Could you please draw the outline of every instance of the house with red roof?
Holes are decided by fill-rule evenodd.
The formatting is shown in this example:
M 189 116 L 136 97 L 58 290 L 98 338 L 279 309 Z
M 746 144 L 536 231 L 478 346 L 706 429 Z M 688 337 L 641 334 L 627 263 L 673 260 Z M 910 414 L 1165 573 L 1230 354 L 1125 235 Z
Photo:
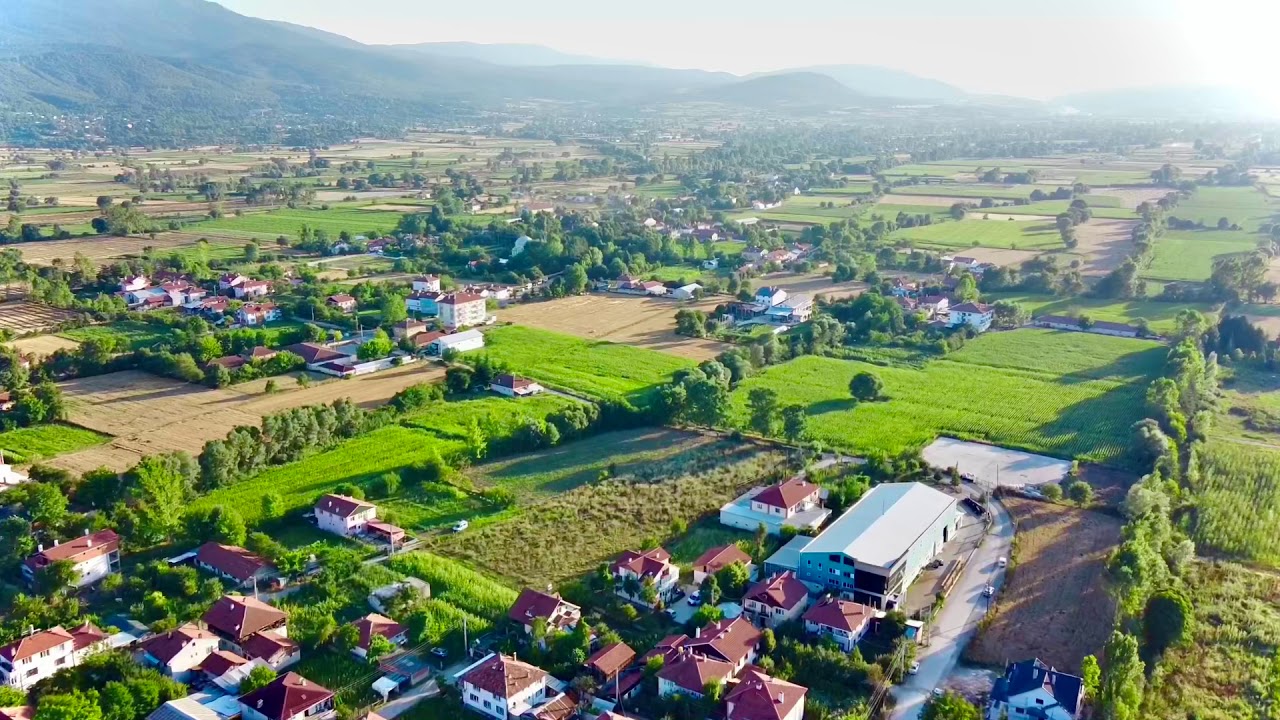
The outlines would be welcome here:
M 270 667 L 277 672 L 298 662 L 301 658 L 301 652 L 298 644 L 284 635 L 278 630 L 269 630 L 255 633 L 243 642 L 241 648 L 244 654 L 248 659 L 260 662 Z
M 730 663 L 694 654 L 682 653 L 671 664 L 664 664 L 657 674 L 659 696 L 666 697 L 677 694 L 696 699 L 703 697 L 708 683 L 727 683 L 734 676 L 734 667 Z
M 994 319 L 994 306 L 986 303 L 966 302 L 950 308 L 948 323 L 950 327 L 955 328 L 964 326 L 971 328 L 977 332 L 984 332 L 989 329 Z
M 271 293 L 273 288 L 271 282 L 266 280 L 246 280 L 238 285 L 233 287 L 231 291 L 235 298 L 242 300 L 263 297 Z
M 627 550 L 609 567 L 615 582 L 615 592 L 630 601 L 648 607 L 654 605 L 644 599 L 644 587 L 652 586 L 657 595 L 657 599 L 665 604 L 670 601 L 678 589 L 679 567 L 672 563 L 670 554 L 661 547 L 641 552 Z
M 357 306 L 357 300 L 352 296 L 348 294 L 335 294 L 326 298 L 326 305 L 340 310 L 345 313 L 355 312 Z
M 375 613 L 371 613 L 353 623 L 359 634 L 359 639 L 357 643 L 352 649 L 352 653 L 357 657 L 363 659 L 367 657 L 373 637 L 378 636 L 384 637 L 394 646 L 403 645 L 407 640 L 407 630 L 397 622 L 383 615 Z
M 832 596 L 828 596 L 813 605 L 802 617 L 806 631 L 814 635 L 830 638 L 846 652 L 851 652 L 869 628 L 877 610 L 870 606 Z
M 275 568 L 268 560 L 241 547 L 210 542 L 201 546 L 197 551 L 195 565 L 228 581 L 236 588 L 250 586 L 257 582 L 265 584 L 275 573 Z
M 0 720 L 34 720 L 35 716 L 35 710 L 34 706 L 26 705 L 28 706 L 8 707 L 0 707 Z
M 693 564 L 693 575 L 694 583 L 700 586 L 707 576 L 715 574 L 734 563 L 741 563 L 751 572 L 753 568 L 751 557 L 736 544 L 710 548 L 695 560 Z
M 566 632 L 573 630 L 581 620 L 581 607 L 563 600 L 558 594 L 547 594 L 531 588 L 524 588 L 509 610 L 508 618 L 524 627 L 526 633 L 531 633 L 535 621 L 541 619 L 545 621 L 547 630 Z
M 490 390 L 508 397 L 525 397 L 544 392 L 543 386 L 529 379 L 519 377 L 509 374 L 498 374 L 490 385 Z
M 283 314 L 279 307 L 272 303 L 247 303 L 236 311 L 236 319 L 239 324 L 249 327 L 258 326 L 281 319 Z
M 22 567 L 23 577 L 30 586 L 36 585 L 38 573 L 54 563 L 66 561 L 74 566 L 78 578 L 71 584 L 77 589 L 96 583 L 111 574 L 119 573 L 120 567 L 120 541 L 116 531 L 108 529 L 86 534 L 61 543 L 56 542 L 52 547 L 39 546 L 37 552 L 26 559 Z
M 236 692 L 243 681 L 252 669 L 259 664 L 251 661 L 233 652 L 224 650 L 216 650 L 207 657 L 196 669 L 205 681 L 212 683 L 225 691 Z
M 501 654 L 491 654 L 463 671 L 459 676 L 458 686 L 461 693 L 464 706 L 498 720 L 521 716 L 555 696 L 556 692 L 548 689 L 549 675 L 538 667 Z
M 437 299 L 437 305 L 439 320 L 445 328 L 453 329 L 474 326 L 483 324 L 487 316 L 486 300 L 482 295 L 464 292 L 457 292 L 443 295 Z
M 830 511 L 822 506 L 821 488 L 800 476 L 796 476 L 775 485 L 753 489 L 721 508 L 720 519 L 722 524 L 741 529 L 754 531 L 763 524 L 769 534 L 780 534 L 785 525 L 801 530 L 816 530 L 830 517 Z
M 223 640 L 224 649 L 241 650 L 245 642 L 257 633 L 273 631 L 282 636 L 287 636 L 287 614 L 282 611 L 255 598 L 233 594 L 227 594 L 220 599 L 203 615 L 202 620 L 208 630 Z
M 43 631 L 31 633 L 0 647 L 0 685 L 7 685 L 25 691 L 40 681 L 50 677 L 60 670 L 77 666 L 87 657 L 107 648 L 107 635 L 89 622 L 70 631 L 58 626 Z
M 806 688 L 796 684 L 774 678 L 753 666 L 745 670 L 737 683 L 725 694 L 725 720 L 803 720 Z
M 363 500 L 343 495 L 330 493 L 322 496 L 313 507 L 317 525 L 321 530 L 345 537 L 351 537 L 362 533 L 368 523 L 376 519 L 376 506 Z
M 589 657 L 584 665 L 599 684 L 599 695 L 615 702 L 632 696 L 640 689 L 644 676 L 643 668 L 634 666 L 636 657 L 635 651 L 625 643 L 619 642 L 603 646 Z
M 787 571 L 756 583 L 748 589 L 743 598 L 744 612 L 757 626 L 775 628 L 782 624 L 799 618 L 810 604 L 809 589 L 795 577 L 794 573 Z
M 754 663 L 758 656 L 758 646 L 763 633 L 742 616 L 731 620 L 727 619 L 713 622 L 697 630 L 694 637 L 683 644 L 682 651 L 729 664 L 733 669 L 731 674 L 735 675 L 750 663 Z
M 220 647 L 220 638 L 212 633 L 192 623 L 187 623 L 171 631 L 153 636 L 143 641 L 139 649 L 139 661 L 156 668 L 163 674 L 181 682 L 187 682 L 201 664 Z
M 239 700 L 243 720 L 329 720 L 338 717 L 334 706 L 334 693 L 296 673 L 290 672 L 277 678 L 266 686 L 241 696 Z

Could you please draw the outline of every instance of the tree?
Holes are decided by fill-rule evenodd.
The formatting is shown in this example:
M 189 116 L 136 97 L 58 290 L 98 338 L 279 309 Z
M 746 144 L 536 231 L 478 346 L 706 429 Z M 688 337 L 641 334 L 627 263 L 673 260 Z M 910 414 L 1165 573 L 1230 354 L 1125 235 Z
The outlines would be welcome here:
M 379 659 L 394 652 L 396 647 L 389 639 L 379 634 L 375 634 L 370 637 L 369 647 L 367 651 L 367 658 L 370 663 L 376 664 Z
M 389 356 L 395 348 L 394 344 L 383 329 L 378 329 L 370 339 L 361 344 L 357 352 L 358 359 L 363 360 L 371 360 L 383 358 Z
M 1062 499 L 1063 493 L 1061 486 L 1055 483 L 1050 483 L 1040 487 L 1041 494 L 1048 500 L 1052 502 L 1056 502 Z
M 802 440 L 806 434 L 807 426 L 807 415 L 803 406 L 798 404 L 791 404 L 782 408 L 781 414 L 782 420 L 782 433 L 787 440 L 794 443 Z
M 33 523 L 40 524 L 50 529 L 56 529 L 60 527 L 67 517 L 67 499 L 57 485 L 46 483 L 33 483 L 25 488 L 27 493 L 25 505 Z
M 350 652 L 360 641 L 359 630 L 353 625 L 347 624 L 339 627 L 333 635 L 333 642 L 336 647 L 343 652 Z
M 978 709 L 961 696 L 954 693 L 948 692 L 941 696 L 931 698 L 926 704 L 920 716 L 922 720 L 980 720 L 981 715 Z
M 1185 593 L 1177 589 L 1169 588 L 1157 592 L 1148 600 L 1143 616 L 1143 630 L 1147 656 L 1153 658 L 1158 658 L 1169 648 L 1184 642 L 1190 638 L 1194 617 L 1192 605 Z
M 259 257 L 259 246 L 255 243 L 251 242 L 246 244 L 243 249 L 244 257 L 245 261 L 249 263 L 254 263 L 258 261 Z
M 767 627 L 761 631 L 760 648 L 760 652 L 764 655 L 771 655 L 777 647 L 777 641 L 773 629 Z
M 279 518 L 283 513 L 283 501 L 280 495 L 275 492 L 270 492 L 263 495 L 261 501 L 261 517 L 265 520 L 270 520 Z
M 138 503 L 138 533 L 145 542 L 153 543 L 170 539 L 181 522 L 186 497 L 184 480 L 174 462 L 166 461 L 165 456 L 150 456 L 145 458 L 129 472 L 134 481 L 134 493 Z
M 779 405 L 777 392 L 767 388 L 752 388 L 748 395 L 749 417 L 749 427 L 761 435 L 772 435 L 777 424 L 778 407 Z
M 711 605 L 715 605 L 719 604 L 721 593 L 717 578 L 714 574 L 708 574 L 704 579 L 700 588 L 700 595 L 703 602 Z
M 216 506 L 188 511 L 183 517 L 184 534 L 192 543 L 215 542 L 238 546 L 243 545 L 246 539 L 246 525 L 241 515 L 235 509 L 219 505 Z
M 33 720 L 103 720 L 103 714 L 99 702 L 99 693 L 95 690 L 77 691 L 67 694 L 56 694 L 46 695 L 41 698 Z
M 1108 671 L 1103 677 L 1098 693 L 1097 704 L 1102 720 L 1139 720 L 1145 684 L 1145 666 L 1139 655 L 1137 641 L 1133 636 L 1114 630 L 1104 650 L 1108 663 Z
M 276 671 L 265 665 L 257 665 L 252 668 L 241 684 L 237 692 L 241 695 L 249 693 L 269 685 L 275 679 L 277 675 Z
M 80 575 L 74 563 L 69 560 L 57 560 L 39 570 L 36 577 L 36 587 L 42 596 L 48 597 L 65 592 L 76 587 L 76 583 L 80 580 Z
M 1092 654 L 1084 657 L 1081 664 L 1081 676 L 1084 684 L 1086 697 L 1091 699 L 1095 697 L 1099 688 L 1101 673 L 1100 666 L 1096 657 Z
M 388 326 L 394 325 L 407 319 L 408 315 L 404 300 L 400 295 L 393 293 L 389 293 L 381 299 L 380 310 L 381 321 L 383 325 Z
M 1088 483 L 1082 480 L 1078 480 L 1069 484 L 1065 491 L 1068 498 L 1073 502 L 1082 507 L 1088 504 L 1091 500 L 1093 496 L 1093 489 Z
M 564 270 L 563 283 L 566 294 L 571 295 L 576 295 L 580 294 L 586 290 L 588 282 L 588 277 L 586 269 L 579 263 L 574 263 Z
M 862 371 L 853 376 L 849 384 L 849 390 L 852 397 L 859 401 L 874 401 L 881 396 L 883 382 L 879 377 L 869 372 Z
M 466 392 L 470 389 L 473 377 L 473 373 L 470 368 L 462 366 L 455 366 L 447 369 L 445 376 L 445 384 L 446 388 L 450 394 L 461 394 Z
M 27 701 L 26 693 L 14 687 L 7 685 L 0 685 L 0 707 L 16 707 L 25 705 Z
M 949 209 L 949 213 L 952 218 L 956 220 L 963 220 L 966 214 L 967 207 L 964 203 L 957 202 L 952 204 Z
M 297 606 L 290 612 L 289 623 L 289 630 L 290 638 L 296 641 L 305 649 L 311 651 L 329 642 L 338 628 L 336 620 L 332 612 L 324 610 L 317 606 Z
M 716 576 L 718 587 L 731 597 L 737 598 L 742 596 L 750 580 L 750 572 L 745 563 L 739 562 L 734 562 L 717 571 Z

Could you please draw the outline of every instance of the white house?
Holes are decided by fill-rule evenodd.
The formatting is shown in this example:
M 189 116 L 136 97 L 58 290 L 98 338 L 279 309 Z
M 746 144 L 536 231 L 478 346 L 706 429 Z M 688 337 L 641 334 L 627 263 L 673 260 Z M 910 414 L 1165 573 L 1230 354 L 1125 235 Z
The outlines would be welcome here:
M 334 693 L 320 685 L 308 680 L 297 673 L 289 672 L 277 678 L 268 685 L 239 697 L 242 720 L 329 720 L 337 716 L 334 704 Z
M 127 276 L 121 280 L 119 285 L 121 292 L 127 293 L 141 290 L 149 286 L 149 281 L 147 276 L 141 274 L 134 276 Z
M 743 608 L 749 618 L 759 626 L 772 628 L 799 618 L 810 604 L 808 588 L 796 578 L 793 572 L 784 572 L 771 578 L 757 583 L 748 589 L 743 598 Z
M 543 392 L 544 388 L 539 384 L 531 380 L 508 374 L 501 374 L 496 376 L 490 386 L 490 390 L 509 397 L 524 397 L 533 395 Z
M 274 321 L 279 320 L 282 316 L 282 311 L 275 305 L 271 303 L 247 303 L 236 310 L 236 319 L 238 323 L 247 327 L 259 326 Z
M 702 291 L 702 286 L 696 283 L 692 283 L 672 290 L 670 294 L 674 299 L 681 300 L 691 300 L 696 298 Z
M 851 652 L 868 629 L 876 611 L 873 607 L 855 602 L 829 596 L 816 603 L 804 614 L 803 619 L 806 631 L 817 636 L 830 638 L 846 652 Z
M 47 630 L 26 635 L 0 648 L 0 683 L 24 691 L 29 689 L 36 683 L 53 675 L 60 670 L 77 666 L 89 656 L 108 647 L 107 635 L 91 624 L 87 623 L 68 632 L 59 625 Z
M 535 619 L 543 619 L 548 629 L 567 632 L 573 630 L 581 620 L 581 607 L 563 600 L 558 594 L 545 593 L 531 588 L 525 588 L 509 610 L 508 617 L 525 628 L 526 633 L 531 633 Z
M 548 690 L 548 674 L 540 668 L 504 655 L 492 654 L 466 669 L 459 676 L 459 687 L 464 705 L 471 709 L 499 720 L 521 716 L 555 694 L 554 690 Z
M 763 488 L 756 488 L 722 507 L 719 521 L 725 525 L 753 532 L 763 524 L 769 534 L 780 534 L 783 525 L 812 530 L 820 527 L 830 515 L 830 511 L 821 506 L 821 491 L 819 487 L 797 476 L 776 485 Z
M 180 682 L 187 682 L 197 668 L 213 653 L 219 649 L 220 637 L 191 623 L 187 623 L 171 631 L 153 636 L 144 641 L 140 648 L 140 655 L 143 662 L 158 669 L 161 673 Z
M 110 529 L 84 535 L 48 548 L 40 547 L 38 552 L 25 560 L 22 571 L 27 583 L 34 586 L 39 572 L 55 562 L 68 561 L 74 566 L 78 579 L 73 583 L 74 587 L 79 588 L 96 583 L 111 574 L 118 573 L 120 569 L 120 541 L 116 532 Z
M 440 297 L 437 302 L 439 318 L 443 326 L 447 328 L 456 328 L 469 327 L 483 324 L 486 318 L 486 300 L 482 295 L 460 292 L 446 294 Z
M 788 295 L 786 291 L 780 288 L 766 286 L 758 289 L 755 294 L 755 302 L 765 306 L 766 308 L 775 306 L 780 304 L 787 300 Z
M 1061 672 L 1037 659 L 1007 664 L 1004 676 L 998 679 L 992 689 L 986 715 L 987 720 L 1000 720 L 1004 712 L 1010 718 L 1041 718 L 1045 720 L 1075 720 L 1083 705 L 1084 685 L 1082 678 Z
M 669 601 L 677 590 L 680 572 L 678 566 L 672 563 L 670 554 L 662 548 L 656 548 L 641 552 L 627 550 L 609 568 L 615 580 L 616 593 L 638 604 L 649 605 L 643 598 L 642 592 L 629 593 L 626 587 L 629 579 L 633 579 L 641 586 L 652 583 L 659 599 L 665 603 Z
M 739 680 L 725 695 L 725 720 L 803 720 L 807 688 L 796 684 L 774 678 L 755 668 L 747 668 Z
M 949 327 L 956 327 L 966 325 L 973 328 L 978 332 L 983 332 L 990 328 L 994 317 L 994 311 L 993 306 L 983 303 L 962 303 L 950 308 Z
M 441 292 L 441 280 L 439 276 L 433 275 L 426 275 L 412 279 L 412 290 L 415 292 Z
M 314 507 L 317 527 L 322 530 L 345 537 L 350 537 L 362 533 L 368 523 L 376 519 L 376 505 L 344 495 L 332 494 L 324 494 Z
M 807 322 L 812 316 L 814 302 L 806 295 L 795 294 L 790 296 L 785 300 L 770 307 L 766 310 L 766 318 L 771 322 L 782 324 L 796 324 Z
M 425 346 L 427 353 L 442 356 L 447 352 L 464 352 L 484 347 L 484 336 L 480 331 L 472 329 L 452 334 L 442 335 L 433 339 Z
M 248 299 L 262 297 L 269 294 L 272 290 L 272 285 L 270 281 L 262 280 L 246 280 L 230 289 L 236 299 Z

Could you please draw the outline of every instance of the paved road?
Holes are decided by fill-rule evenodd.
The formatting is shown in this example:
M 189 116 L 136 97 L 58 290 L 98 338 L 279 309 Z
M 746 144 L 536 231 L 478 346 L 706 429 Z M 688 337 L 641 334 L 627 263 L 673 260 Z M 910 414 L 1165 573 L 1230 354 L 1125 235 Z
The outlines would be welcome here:
M 921 666 L 918 674 L 908 676 L 903 684 L 894 688 L 892 693 L 898 704 L 889 720 L 915 720 L 932 690 L 942 685 L 953 670 L 979 622 L 985 615 L 988 600 L 982 594 L 986 584 L 994 585 L 998 590 L 1003 584 L 1004 571 L 998 568 L 998 558 L 1009 556 L 1014 533 L 1012 522 L 1006 511 L 998 504 L 993 506 L 996 514 L 990 532 L 976 551 L 931 629 L 930 645 L 919 649 L 916 657 Z
M 440 694 L 440 688 L 436 679 L 433 678 L 406 691 L 386 704 L 376 708 L 376 712 L 383 717 L 388 719 L 397 717 L 407 712 L 420 701 L 427 698 L 434 697 Z

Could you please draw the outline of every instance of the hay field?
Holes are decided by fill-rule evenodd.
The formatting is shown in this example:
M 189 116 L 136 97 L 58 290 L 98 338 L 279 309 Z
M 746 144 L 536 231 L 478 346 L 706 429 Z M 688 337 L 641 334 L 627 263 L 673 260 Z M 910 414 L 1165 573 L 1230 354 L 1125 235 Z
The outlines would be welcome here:
M 218 248 L 241 248 L 248 242 L 244 236 L 234 236 L 213 232 L 160 232 L 154 239 L 144 235 L 122 237 L 105 235 L 24 243 L 15 246 L 22 254 L 25 263 L 40 265 L 51 265 L 57 259 L 69 264 L 78 252 L 95 262 L 102 263 L 128 256 L 142 256 L 146 247 L 151 247 L 161 254 L 195 246 L 201 238 L 208 240 L 211 254 Z
M 50 355 L 59 350 L 74 350 L 79 347 L 80 342 L 55 335 L 38 335 L 32 337 L 16 340 L 8 344 L 24 355 L 33 355 L 41 357 Z
M 22 301 L 0 302 L 0 330 L 8 330 L 19 335 L 40 331 L 49 328 L 76 317 L 74 312 L 36 303 Z
M 1133 251 L 1132 232 L 1138 221 L 1095 218 L 1076 227 L 1077 247 L 1067 253 L 1081 260 L 1080 274 L 1087 276 L 1102 276 L 1119 266 Z
M 234 425 L 258 425 L 264 416 L 288 408 L 332 402 L 345 397 L 363 406 L 379 406 L 400 390 L 417 383 L 437 381 L 443 377 L 443 369 L 435 365 L 416 364 L 355 379 L 315 382 L 304 390 L 286 377 L 276 378 L 281 390 L 272 394 L 264 393 L 265 379 L 219 389 L 204 388 L 132 370 L 60 383 L 67 402 L 70 423 L 113 436 L 110 443 L 56 458 L 51 464 L 77 473 L 103 466 L 125 471 L 145 455 L 177 451 L 197 454 L 207 440 L 223 438 Z
M 725 299 L 710 298 L 686 303 L 654 298 L 594 294 L 512 306 L 498 312 L 501 321 L 587 338 L 660 351 L 700 361 L 712 358 L 732 346 L 714 340 L 686 337 L 675 333 L 675 315 L 678 310 L 688 308 L 709 312 Z

